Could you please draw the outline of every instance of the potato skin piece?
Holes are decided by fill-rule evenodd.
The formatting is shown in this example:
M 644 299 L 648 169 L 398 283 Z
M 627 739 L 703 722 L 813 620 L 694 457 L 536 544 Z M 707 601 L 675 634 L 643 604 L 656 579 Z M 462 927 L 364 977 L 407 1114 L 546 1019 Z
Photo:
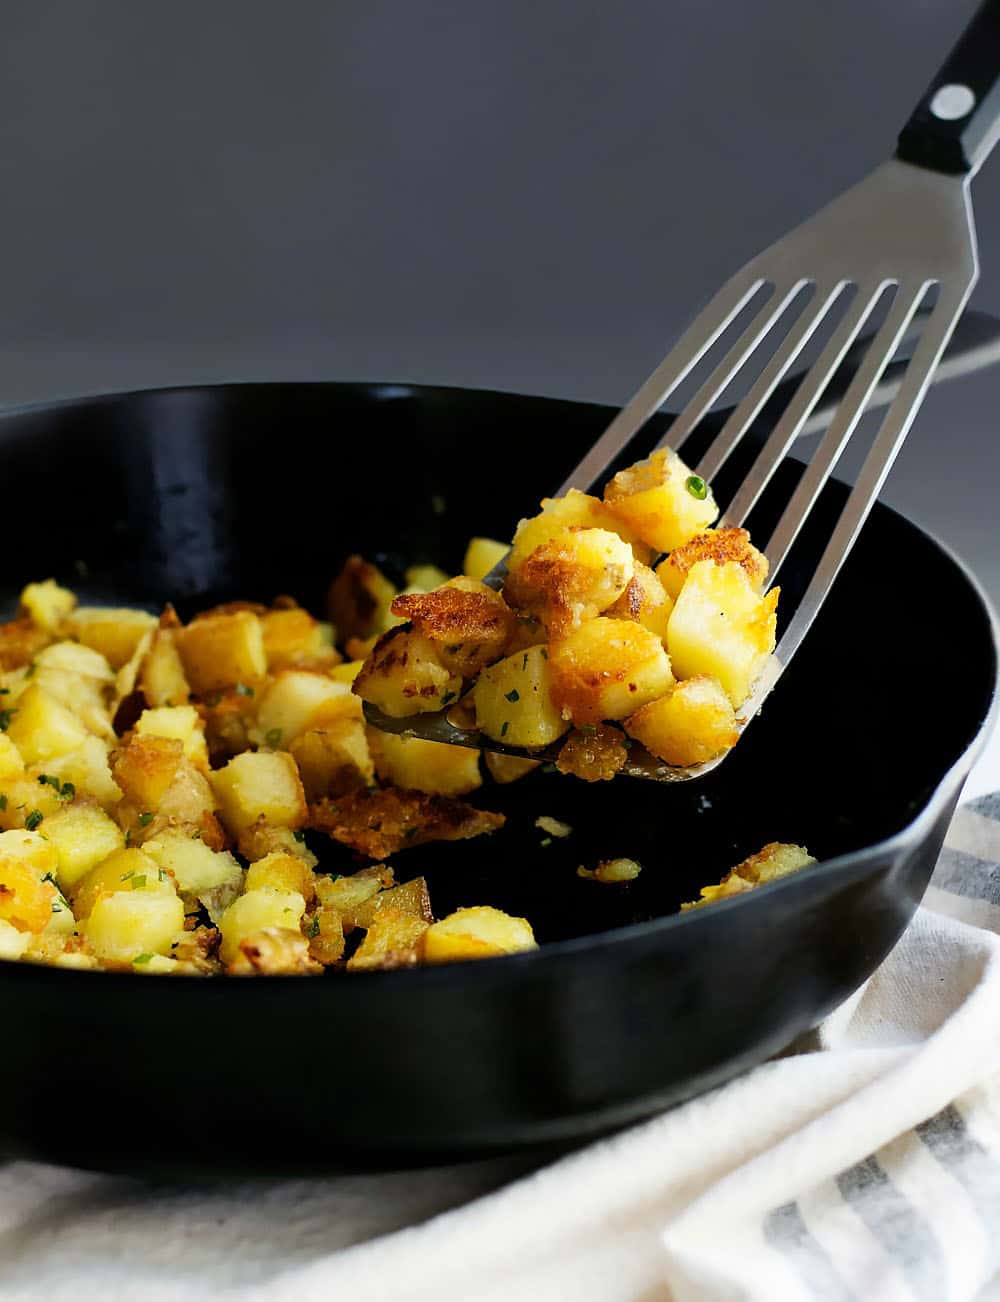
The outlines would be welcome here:
M 637 622 L 600 617 L 585 623 L 567 637 L 550 644 L 549 651 L 553 699 L 563 715 L 577 724 L 598 724 L 604 720 L 622 719 L 644 704 L 667 692 L 674 683 L 670 660 L 661 639 Z

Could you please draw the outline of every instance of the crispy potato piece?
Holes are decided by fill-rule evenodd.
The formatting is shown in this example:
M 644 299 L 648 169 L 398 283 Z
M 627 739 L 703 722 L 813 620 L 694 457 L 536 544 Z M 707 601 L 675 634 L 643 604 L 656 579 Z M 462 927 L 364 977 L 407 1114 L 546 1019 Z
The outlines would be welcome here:
M 392 613 L 412 623 L 415 631 L 435 644 L 439 661 L 448 670 L 463 677 L 472 677 L 482 669 L 502 656 L 514 632 L 515 617 L 499 593 L 474 580 L 459 577 L 432 591 L 422 594 L 399 594 L 392 603 Z
M 298 828 L 306 821 L 307 811 L 305 796 L 294 759 L 285 752 L 246 752 L 235 757 L 222 769 L 212 773 L 211 782 L 220 806 L 220 816 L 228 831 L 235 837 L 260 818 L 273 825 Z
M 591 870 L 582 865 L 577 868 L 577 876 L 582 878 L 595 880 L 607 884 L 618 884 L 633 880 L 639 876 L 642 870 L 641 866 L 637 861 L 627 858 L 610 859 L 600 861 L 595 869 Z
M 322 906 L 302 921 L 303 932 L 308 941 L 309 954 L 312 959 L 324 966 L 330 966 L 339 962 L 343 957 L 345 950 L 345 939 L 343 925 L 340 914 L 335 909 Z
M 115 740 L 109 710 L 109 699 L 116 678 L 103 654 L 77 643 L 62 640 L 44 648 L 35 659 L 34 684 L 67 707 L 89 731 L 108 740 Z
M 28 765 L 49 760 L 80 748 L 88 738 L 88 730 L 72 711 L 33 681 L 19 698 L 16 707 L 10 712 L 6 732 Z
M 46 630 L 36 625 L 30 617 L 26 615 L 0 625 L 0 670 L 13 670 L 30 665 L 36 655 L 51 639 Z
M 381 891 L 391 889 L 394 885 L 394 874 L 392 869 L 382 864 L 375 864 L 348 876 L 330 877 L 319 873 L 315 879 L 316 893 L 322 907 L 334 910 L 342 917 L 344 930 L 349 931 L 358 925 L 357 918 L 370 916 L 369 904 Z
M 563 716 L 554 696 L 549 650 L 543 646 L 537 646 L 514 654 L 485 670 L 478 679 L 472 694 L 476 713 L 476 725 L 488 736 L 509 745 L 528 749 L 548 746 L 568 730 L 568 722 Z
M 327 674 L 299 669 L 284 669 L 277 673 L 260 694 L 254 736 L 271 748 L 286 747 L 306 729 L 323 727 L 336 719 L 363 719 L 362 703 L 353 693 L 350 685 L 331 679 Z
M 33 771 L 20 778 L 10 779 L 4 782 L 0 790 L 4 798 L 0 812 L 0 829 L 21 829 L 26 827 L 30 830 L 39 823 L 39 819 L 47 819 L 64 809 L 64 802 L 52 786 L 38 782 L 39 774 Z
M 505 817 L 501 814 L 477 810 L 457 799 L 389 789 L 375 791 L 358 790 L 336 801 L 323 800 L 311 807 L 309 825 L 372 859 L 382 860 L 402 849 L 433 841 L 466 839 L 497 830 L 505 824 Z
M 327 598 L 329 617 L 342 640 L 346 643 L 353 639 L 363 640 L 386 631 L 389 625 L 391 603 L 396 594 L 396 588 L 377 567 L 358 555 L 352 555 L 345 563 L 340 573 L 330 587 Z
M 666 695 L 645 705 L 625 721 L 626 731 L 654 755 L 668 764 L 685 766 L 705 762 L 731 748 L 739 738 L 733 706 L 717 679 L 705 675 L 682 680 Z
M 674 604 L 655 572 L 644 565 L 636 563 L 633 577 L 619 599 L 605 612 L 608 617 L 635 620 L 664 640 L 667 634 L 669 616 Z
M 709 560 L 718 564 L 737 563 L 744 569 L 752 587 L 758 593 L 762 591 L 769 569 L 767 558 L 750 543 L 750 535 L 745 529 L 727 526 L 698 533 L 676 549 L 656 567 L 656 573 L 668 594 L 674 599 L 678 596 L 692 566 L 700 561 Z
M 195 707 L 190 705 L 144 709 L 135 726 L 135 733 L 140 736 L 153 736 L 181 740 L 185 757 L 201 770 L 207 772 L 209 767 L 207 747 L 201 717 Z
M 615 475 L 604 488 L 604 501 L 614 516 L 634 531 L 651 547 L 660 552 L 670 551 L 688 541 L 692 536 L 712 523 L 718 515 L 718 509 L 709 486 L 692 472 L 672 449 L 664 448 Z
M 48 775 L 59 779 L 61 783 L 72 783 L 78 794 L 92 797 L 106 810 L 112 810 L 122 798 L 122 791 L 112 777 L 109 761 L 109 748 L 107 743 L 97 736 L 89 735 L 78 748 L 56 757 L 47 758 L 38 767 L 44 770 Z
M 161 618 L 160 625 L 153 633 L 150 645 L 142 661 L 137 678 L 137 684 L 150 708 L 175 707 L 187 704 L 190 698 L 190 689 L 177 646 L 177 632 L 170 619 L 170 615 L 166 612 Z
M 572 488 L 564 497 L 542 499 L 540 514 L 519 522 L 508 562 L 508 568 L 516 568 L 536 549 L 566 529 L 599 529 L 614 532 L 630 545 L 637 560 L 648 564 L 652 558 L 651 549 L 599 499 Z
M 248 610 L 236 610 L 231 613 L 199 616 L 177 633 L 177 646 L 188 682 L 195 693 L 204 694 L 225 690 L 236 685 L 253 686 L 263 679 L 267 671 L 261 622 L 256 614 Z
M 56 850 L 41 836 L 29 831 L 9 830 L 0 833 L 0 920 L 20 932 L 40 933 L 50 922 L 54 904 L 58 898 L 58 892 L 51 879 L 58 865 Z
M 197 704 L 197 708 L 204 722 L 205 735 L 211 763 L 217 765 L 248 748 L 257 708 L 255 697 L 246 692 L 232 690 L 224 693 L 212 694 Z
M 737 562 L 698 561 L 691 568 L 669 619 L 667 644 L 676 675 L 683 679 L 705 674 L 717 678 L 736 708 L 746 699 L 775 646 L 778 588 L 773 588 L 763 597 L 755 591 L 744 568 Z
M 340 796 L 360 786 L 367 786 L 373 782 L 375 769 L 367 738 L 368 731 L 363 723 L 353 718 L 343 718 L 301 733 L 288 748 L 298 767 L 307 801 L 311 803 L 326 796 Z
M 597 724 L 573 731 L 561 747 L 556 765 L 560 772 L 578 777 L 589 782 L 609 780 L 624 768 L 628 755 L 627 740 L 619 730 L 605 724 Z
M 46 818 L 43 823 L 44 833 L 58 855 L 57 879 L 61 890 L 70 891 L 93 868 L 116 851 L 124 847 L 124 836 L 115 822 L 96 804 L 75 801 L 72 805 Z
M 20 597 L 20 608 L 22 613 L 27 615 L 36 626 L 53 636 L 57 635 L 62 624 L 77 604 L 77 598 L 73 592 L 58 585 L 52 578 L 41 582 L 29 583 L 23 590 Z
M 184 923 L 184 905 L 173 891 L 154 890 L 147 887 L 133 891 L 122 891 L 103 895 L 97 900 L 81 928 L 89 947 L 100 958 L 128 963 L 138 955 L 151 954 L 168 955 L 172 941 L 182 931 Z
M 413 631 L 401 627 L 390 631 L 379 639 L 354 682 L 353 690 L 356 695 L 373 704 L 389 716 L 400 718 L 423 712 L 433 712 L 456 700 L 462 685 L 462 678 L 446 669 L 441 662 L 437 644 Z
M 295 891 L 281 890 L 268 887 L 249 891 L 237 898 L 222 915 L 218 925 L 221 936 L 219 957 L 227 966 L 239 959 L 241 943 L 263 930 L 272 928 L 289 929 L 300 935 L 300 921 L 305 911 L 305 902 L 301 894 Z
M 817 862 L 803 846 L 790 843 L 771 842 L 729 871 L 717 885 L 702 887 L 699 900 L 682 904 L 682 912 L 703 906 L 718 900 L 751 890 L 757 886 L 791 874 Z
M 156 838 L 143 843 L 142 852 L 172 877 L 179 891 L 198 898 L 222 887 L 229 887 L 235 894 L 243 883 L 243 870 L 232 854 L 211 849 L 201 838 L 177 829 L 167 829 Z
M 540 761 L 528 760 L 491 751 L 485 751 L 484 755 L 487 768 L 494 780 L 501 784 L 508 784 L 518 780 L 540 767 Z
M 344 911 L 344 922 L 352 927 L 370 928 L 382 910 L 390 910 L 418 917 L 429 923 L 433 920 L 427 883 L 423 877 L 417 877 L 403 884 L 379 891 L 358 905 Z
M 425 740 L 384 733 L 370 727 L 368 737 L 375 770 L 381 780 L 401 788 L 448 796 L 459 796 L 467 794 L 482 785 L 478 751 Z
M 567 529 L 555 535 L 515 564 L 509 564 L 503 595 L 515 609 L 538 616 L 553 637 L 564 635 L 581 623 L 601 613 L 619 599 L 633 577 L 635 561 L 631 547 L 613 531 L 599 529 Z
M 326 661 L 332 668 L 341 658 L 334 648 L 325 640 L 320 623 L 305 609 L 298 606 L 271 610 L 260 617 L 266 658 L 269 670 L 292 667 L 305 662 Z
M 230 975 L 275 975 L 290 976 L 315 975 L 322 972 L 322 966 L 311 957 L 309 940 L 299 931 L 284 927 L 267 927 L 248 935 L 240 942 L 238 954 L 230 961 L 227 970 Z
M 346 965 L 348 971 L 389 969 L 414 965 L 419 961 L 418 945 L 429 925 L 424 919 L 412 913 L 394 909 L 383 909 L 375 917 L 361 944 Z
M 129 661 L 142 637 L 157 624 L 156 617 L 143 610 L 128 608 L 78 607 L 67 618 L 64 626 L 67 632 L 78 641 L 103 655 L 113 669 L 118 670 Z
M 490 538 L 474 536 L 470 539 L 463 561 L 463 574 L 470 578 L 481 581 L 505 556 L 510 549 L 508 544 Z
M 270 854 L 250 865 L 246 873 L 245 888 L 247 892 L 262 888 L 272 888 L 278 890 L 298 892 L 303 898 L 307 907 L 312 904 L 316 896 L 315 877 L 312 869 L 298 856 L 279 851 Z
M 305 843 L 304 834 L 287 827 L 270 824 L 265 818 L 260 817 L 240 832 L 237 839 L 237 849 L 242 856 L 252 862 L 276 851 L 280 851 L 296 855 L 312 868 L 317 866 L 318 860 Z
M 550 644 L 549 655 L 553 700 L 564 716 L 579 725 L 624 718 L 642 705 L 668 691 L 674 683 L 670 659 L 660 639 L 648 629 L 632 621 L 600 617 L 582 625 L 566 638 Z
M 495 908 L 482 906 L 457 910 L 441 921 L 434 924 L 423 933 L 420 948 L 421 958 L 428 963 L 438 963 L 492 957 L 538 948 L 532 929 L 526 919 L 509 915 Z
M 156 812 L 177 775 L 184 758 L 184 743 L 177 738 L 133 733 L 111 755 L 111 769 L 113 778 L 128 799 L 142 812 Z

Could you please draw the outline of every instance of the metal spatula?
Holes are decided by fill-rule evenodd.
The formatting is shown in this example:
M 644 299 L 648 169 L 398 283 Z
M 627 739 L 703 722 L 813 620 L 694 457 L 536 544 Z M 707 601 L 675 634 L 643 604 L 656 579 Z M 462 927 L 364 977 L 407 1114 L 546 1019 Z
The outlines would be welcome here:
M 741 712 L 741 727 L 754 717 L 807 633 L 873 505 L 914 418 L 978 275 L 977 247 L 968 184 L 1000 136 L 1000 0 L 985 0 L 901 133 L 895 157 L 745 266 L 721 289 L 557 491 L 593 489 L 650 418 L 737 321 L 751 317 L 670 426 L 665 442 L 679 451 L 722 393 L 752 363 L 755 377 L 694 470 L 709 482 L 718 472 L 811 340 L 829 334 L 718 524 L 741 525 L 822 399 L 838 368 L 877 313 L 885 313 L 831 417 L 829 425 L 765 547 L 772 584 L 819 495 L 877 391 L 884 372 L 921 309 L 927 309 L 925 324 L 838 522 L 768 666 Z M 452 722 L 450 711 L 392 720 L 366 704 L 367 720 L 386 731 L 517 755 L 526 754 Z M 668 767 L 634 746 L 624 773 L 671 782 L 701 777 L 721 760 L 684 768 Z M 502 564 L 485 581 L 501 586 Z

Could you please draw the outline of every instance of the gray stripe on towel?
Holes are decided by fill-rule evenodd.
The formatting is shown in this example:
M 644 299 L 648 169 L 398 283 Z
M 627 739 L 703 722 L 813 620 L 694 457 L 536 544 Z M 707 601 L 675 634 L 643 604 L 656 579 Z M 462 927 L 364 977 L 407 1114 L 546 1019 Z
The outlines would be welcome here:
M 1000 1167 L 986 1148 L 970 1134 L 963 1117 L 952 1104 L 915 1128 L 915 1132 L 936 1160 L 963 1188 L 976 1208 L 984 1224 L 992 1262 L 997 1260 L 996 1232 L 1000 1221 Z
M 765 1217 L 762 1228 L 766 1241 L 789 1258 L 807 1288 L 819 1302 L 851 1302 L 856 1296 L 843 1280 L 826 1251 L 811 1233 L 796 1202 L 790 1202 L 774 1209 Z
M 941 853 L 931 881 L 935 887 L 969 898 L 985 900 L 1000 905 L 1000 865 L 980 858 L 975 855 L 951 849 L 946 846 Z
M 931 1227 L 922 1215 L 894 1185 L 876 1157 L 872 1156 L 836 1176 L 836 1182 L 843 1198 L 864 1223 L 889 1257 L 899 1266 L 914 1296 L 922 1302 L 939 1302 L 947 1296 L 947 1273 L 940 1245 Z
M 985 817 L 1000 822 L 1000 791 L 984 795 L 969 803 L 968 808 Z

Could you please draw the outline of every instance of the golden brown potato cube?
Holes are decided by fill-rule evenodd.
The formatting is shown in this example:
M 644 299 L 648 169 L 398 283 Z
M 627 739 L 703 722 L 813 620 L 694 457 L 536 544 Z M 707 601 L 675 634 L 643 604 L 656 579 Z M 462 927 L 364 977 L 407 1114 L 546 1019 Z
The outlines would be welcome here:
M 710 885 L 702 888 L 699 900 L 681 905 L 683 911 L 698 907 L 751 890 L 757 886 L 791 874 L 815 863 L 815 858 L 802 846 L 790 843 L 771 842 L 732 869 L 717 885 Z
M 288 827 L 271 826 L 265 819 L 260 818 L 239 833 L 237 840 L 237 849 L 244 858 L 252 862 L 276 851 L 292 854 L 301 859 L 311 868 L 316 869 L 319 860 L 308 847 L 301 832 L 296 832 Z
M 40 770 L 34 768 L 19 779 L 9 779 L 0 786 L 0 829 L 33 829 L 46 830 L 41 820 L 46 820 L 65 807 L 65 803 L 54 788 L 47 783 L 39 783 Z
M 654 571 L 642 564 L 636 563 L 633 577 L 619 599 L 605 612 L 609 618 L 633 619 L 656 634 L 661 640 L 665 640 L 673 602 Z
M 177 646 L 176 630 L 171 627 L 160 627 L 154 632 L 151 643 L 138 674 L 138 686 L 149 706 L 155 708 L 186 705 L 190 697 L 190 689 Z
M 352 639 L 365 639 L 384 632 L 389 627 L 391 603 L 396 594 L 396 588 L 377 567 L 358 555 L 349 557 L 340 573 L 330 587 L 327 600 L 329 615 L 339 637 L 345 644 Z
M 49 634 L 33 622 L 29 616 L 25 615 L 0 625 L 0 671 L 11 671 L 29 666 L 35 656 L 51 639 Z
M 5 732 L 0 732 L 0 791 L 5 781 L 17 781 L 23 777 L 25 770 L 24 762 L 19 752 L 13 742 Z
M 103 739 L 89 734 L 80 747 L 57 757 L 48 758 L 39 765 L 48 775 L 59 779 L 62 784 L 71 783 L 79 795 L 91 797 L 107 810 L 113 808 L 122 798 L 123 793 L 112 777 L 109 760 L 109 746 Z
M 374 779 L 374 766 L 368 743 L 365 725 L 356 719 L 344 718 L 333 721 L 319 729 L 310 729 L 300 734 L 288 748 L 297 765 L 308 803 L 312 803 L 326 796 L 338 796 L 361 786 L 368 786 Z
M 246 873 L 245 888 L 247 892 L 263 888 L 270 888 L 281 891 L 296 891 L 302 896 L 308 906 L 314 901 L 316 893 L 314 872 L 299 856 L 278 851 L 270 854 L 250 865 Z
M 271 610 L 260 617 L 265 651 L 268 667 L 271 671 L 293 666 L 303 661 L 310 661 L 320 657 L 327 657 L 332 665 L 339 659 L 337 653 L 325 642 L 320 624 L 308 611 L 299 607 Z
M 671 552 L 669 556 L 657 566 L 656 573 L 669 595 L 676 600 L 692 566 L 700 561 L 711 560 L 718 564 L 737 563 L 744 569 L 753 589 L 760 593 L 767 578 L 769 567 L 766 557 L 750 543 L 750 535 L 745 529 L 728 526 L 699 533 Z
M 181 741 L 184 755 L 198 768 L 208 771 L 208 755 L 202 721 L 195 707 L 190 705 L 145 709 L 134 726 L 137 735 L 173 738 Z
M 166 829 L 156 838 L 145 842 L 141 850 L 172 878 L 178 890 L 190 896 L 200 897 L 223 887 L 230 888 L 234 898 L 243 882 L 243 871 L 236 859 L 229 852 L 212 850 L 200 837 L 194 837 L 187 832 L 175 829 Z
M 120 829 L 97 804 L 75 802 L 71 805 L 45 818 L 41 828 L 58 855 L 57 880 L 62 890 L 70 892 L 91 869 L 124 846 L 124 838 Z
M 553 636 L 560 636 L 605 610 L 620 598 L 633 577 L 635 562 L 631 546 L 612 531 L 596 529 L 569 529 L 557 534 L 537 548 L 518 564 L 509 566 L 503 594 L 509 604 L 520 611 L 537 616 Z
M 167 955 L 174 940 L 184 929 L 184 906 L 177 894 L 146 889 L 102 895 L 80 927 L 89 947 L 98 957 L 119 962 L 128 962 L 138 955 L 151 954 Z
M 30 583 L 23 589 L 20 599 L 21 610 L 31 619 L 34 624 L 54 637 L 59 631 L 61 626 L 77 604 L 77 598 L 73 592 L 59 586 L 52 578 L 41 582 Z
M 685 766 L 708 761 L 735 745 L 739 736 L 732 704 L 717 679 L 705 675 L 682 680 L 666 695 L 645 705 L 625 721 L 626 732 L 667 764 Z
M 363 719 L 363 711 L 360 700 L 352 692 L 350 685 L 333 680 L 327 674 L 298 669 L 286 669 L 278 672 L 260 694 L 254 737 L 272 749 L 287 748 L 292 741 L 307 729 L 323 727 L 328 723 L 342 719 Z
M 8 830 L 0 833 L 0 920 L 20 932 L 41 933 L 51 921 L 53 904 L 58 898 L 58 892 L 50 879 L 58 866 L 57 853 L 41 835 L 30 831 Z
M 411 630 L 400 628 L 391 630 L 380 638 L 354 682 L 353 690 L 356 695 L 370 702 L 388 716 L 400 718 L 423 712 L 434 712 L 456 700 L 462 686 L 461 677 L 448 671 L 440 661 L 437 644 Z
M 505 785 L 521 779 L 540 767 L 540 761 L 524 759 L 492 751 L 485 751 L 484 755 L 487 768 L 490 774 L 496 782 Z
M 335 964 L 342 958 L 345 950 L 345 938 L 341 916 L 335 909 L 321 907 L 302 921 L 302 930 L 308 941 L 310 958 L 324 966 Z
M 268 824 L 296 828 L 305 822 L 307 815 L 305 796 L 294 759 L 285 752 L 246 752 L 235 757 L 223 768 L 212 773 L 211 782 L 220 806 L 220 816 L 228 831 L 235 836 L 262 817 Z
M 61 641 L 44 648 L 36 657 L 33 679 L 36 685 L 71 710 L 90 732 L 114 741 L 109 711 L 109 699 L 116 679 L 106 659 L 99 653 L 78 643 Z
M 88 738 L 88 730 L 72 711 L 34 681 L 19 697 L 16 707 L 5 714 L 8 719 L 6 732 L 27 764 L 43 762 L 78 749 Z
M 573 731 L 561 747 L 556 763 L 560 772 L 578 777 L 588 782 L 610 780 L 624 767 L 628 757 L 628 741 L 618 729 L 606 724 L 592 724 Z
M 667 644 L 677 677 L 684 678 L 706 675 L 717 678 L 735 708 L 745 700 L 775 646 L 777 587 L 761 597 L 754 589 L 743 566 L 735 562 L 698 561 L 691 568 L 669 619 Z
M 267 888 L 254 889 L 242 895 L 233 902 L 220 919 L 219 928 L 222 938 L 219 955 L 224 964 L 232 964 L 238 959 L 242 942 L 261 930 L 273 928 L 286 929 L 299 933 L 300 921 L 305 911 L 305 902 L 300 892 Z
M 499 593 L 479 582 L 465 577 L 459 577 L 432 591 L 424 593 L 402 593 L 392 603 L 393 614 L 412 623 L 416 633 L 431 640 L 436 646 L 438 660 L 448 670 L 463 677 L 474 677 L 482 668 L 502 657 L 514 631 L 515 617 Z
M 154 859 L 143 851 L 135 848 L 118 849 L 96 864 L 69 889 L 75 915 L 79 919 L 87 918 L 99 899 L 106 895 L 122 892 L 143 892 L 176 894 L 174 882 L 168 873 L 160 868 Z
M 385 909 L 418 917 L 429 923 L 433 921 L 427 883 L 423 877 L 417 877 L 403 884 L 385 889 L 352 908 L 345 909 L 343 915 L 345 924 L 352 927 L 370 928 L 378 914 Z
M 381 732 L 369 728 L 369 744 L 376 772 L 381 780 L 399 787 L 435 794 L 459 796 L 477 789 L 482 783 L 479 767 L 479 751 Z
M 355 925 L 354 920 L 359 910 L 381 891 L 395 886 L 393 869 L 383 864 L 376 864 L 349 875 L 332 877 L 321 874 L 316 876 L 315 883 L 318 898 L 323 906 L 336 909 L 345 920 L 345 926 L 349 929 Z
M 217 692 L 236 685 L 251 686 L 258 683 L 266 675 L 267 665 L 260 619 L 252 611 L 238 610 L 231 613 L 199 617 L 177 633 L 177 645 L 187 679 L 193 692 L 200 695 Z
M 489 737 L 515 747 L 539 748 L 549 745 L 564 733 L 569 726 L 553 696 L 549 651 L 543 646 L 535 646 L 505 659 L 481 673 L 473 691 L 477 726 Z
M 553 701 L 563 714 L 578 726 L 625 718 L 643 705 L 668 691 L 674 682 L 670 659 L 660 638 L 637 622 L 600 617 L 582 625 L 566 638 L 550 644 L 549 651 Z
M 377 913 L 362 942 L 346 965 L 348 971 L 357 971 L 387 969 L 413 965 L 418 962 L 418 944 L 429 925 L 421 916 L 395 909 L 382 909 Z
M 423 961 L 429 963 L 447 962 L 500 956 L 517 952 L 538 949 L 532 929 L 526 919 L 512 916 L 492 907 L 474 907 L 457 910 L 441 921 L 433 924 L 423 935 L 420 948 Z
M 709 486 L 689 469 L 675 452 L 668 448 L 653 453 L 648 458 L 617 474 L 605 487 L 604 501 L 615 516 L 658 552 L 666 552 L 680 546 L 717 519 L 718 509 Z
M 228 975 L 270 975 L 293 976 L 317 975 L 322 973 L 322 966 L 311 957 L 308 939 L 300 931 L 285 927 L 264 928 L 248 935 L 240 942 L 238 955 L 226 968 Z
M 127 608 L 77 607 L 65 621 L 65 628 L 73 638 L 103 655 L 113 669 L 118 670 L 131 658 L 141 638 L 157 624 L 156 617 L 143 610 Z
M 111 767 L 113 778 L 129 800 L 141 811 L 157 811 L 173 782 L 184 759 L 184 743 L 174 738 L 133 733 L 111 756 Z
M 542 499 L 540 514 L 521 520 L 516 531 L 510 555 L 507 559 L 508 568 L 516 568 L 536 549 L 567 529 L 601 529 L 615 533 L 631 546 L 635 558 L 647 564 L 652 558 L 651 549 L 599 499 L 572 488 L 564 497 Z
M 468 543 L 463 562 L 463 574 L 470 578 L 481 581 L 506 555 L 510 549 L 508 544 L 484 537 L 472 537 Z

